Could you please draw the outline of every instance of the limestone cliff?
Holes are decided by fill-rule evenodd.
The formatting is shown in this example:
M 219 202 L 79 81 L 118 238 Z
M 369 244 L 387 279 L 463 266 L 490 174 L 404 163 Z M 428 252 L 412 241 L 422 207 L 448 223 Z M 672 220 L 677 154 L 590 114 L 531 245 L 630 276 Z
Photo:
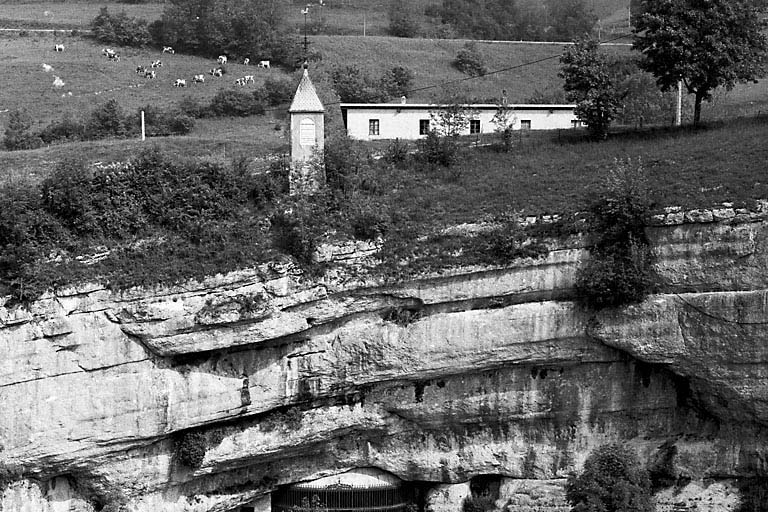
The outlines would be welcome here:
M 121 505 L 132 511 L 225 511 L 266 496 L 278 486 L 365 466 L 375 466 L 431 488 L 432 510 L 442 510 L 439 485 L 464 484 L 450 492 L 467 495 L 466 482 L 481 474 L 500 478 L 500 509 L 512 504 L 522 510 L 563 510 L 564 501 L 550 491 L 599 444 L 620 439 L 632 445 L 649 466 L 673 453 L 665 468 L 671 478 L 701 486 L 697 492 L 660 496 L 659 508 L 681 500 L 686 507 L 707 496 L 729 511 L 739 500 L 732 484 L 741 478 L 765 475 L 768 447 L 768 224 L 762 213 L 719 214 L 721 218 L 660 219 L 648 232 L 657 255 L 656 270 L 664 286 L 640 305 L 597 312 L 578 305 L 572 289 L 576 268 L 588 254 L 576 241 L 537 260 L 523 260 L 504 268 L 462 269 L 391 284 L 371 276 L 354 256 L 341 260 L 323 278 L 307 278 L 288 261 L 177 286 L 117 293 L 92 285 L 59 291 L 24 308 L 0 308 L 0 464 L 5 490 L 1 503 L 5 510 L 90 510 Z M 176 451 L 183 434 L 201 432 L 206 450 L 199 469 L 182 466 Z M 702 486 L 715 479 L 720 487 Z

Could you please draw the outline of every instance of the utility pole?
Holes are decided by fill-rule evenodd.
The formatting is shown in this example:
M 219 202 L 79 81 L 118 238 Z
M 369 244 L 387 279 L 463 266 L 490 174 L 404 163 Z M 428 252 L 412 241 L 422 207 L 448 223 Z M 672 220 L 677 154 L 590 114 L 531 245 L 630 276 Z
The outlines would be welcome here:
M 675 126 L 681 126 L 682 122 L 682 80 L 678 80 L 677 97 L 677 101 L 675 117 Z

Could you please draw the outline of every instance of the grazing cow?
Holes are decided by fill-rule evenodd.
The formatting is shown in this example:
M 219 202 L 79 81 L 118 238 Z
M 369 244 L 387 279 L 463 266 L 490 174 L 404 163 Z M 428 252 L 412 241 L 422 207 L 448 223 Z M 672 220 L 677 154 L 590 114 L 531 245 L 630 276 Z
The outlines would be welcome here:
M 255 83 L 253 75 L 247 75 L 243 77 L 243 80 L 245 84 L 249 83 Z
M 223 74 L 223 72 L 221 68 L 214 68 L 210 70 L 209 73 L 210 74 L 215 77 L 221 77 Z
M 249 65 L 250 61 L 250 59 L 246 57 L 243 62 L 244 65 Z
M 173 87 L 185 87 L 186 85 L 186 80 L 184 79 L 176 79 L 173 85 L 175 86 Z
M 42 66 L 42 67 L 45 72 L 49 72 L 53 70 L 54 68 L 51 66 L 47 64 L 43 63 Z
M 261 68 L 270 69 L 270 61 L 268 60 L 261 60 L 257 66 L 257 67 Z
M 168 46 L 164 46 L 161 53 L 167 53 L 174 54 L 175 52 L 172 47 Z
M 63 52 L 65 48 L 63 44 L 55 44 L 54 49 L 54 51 L 59 52 Z
M 143 74 L 146 72 L 146 68 L 143 66 L 137 66 L 136 69 L 136 74 Z
M 53 87 L 58 88 L 64 87 L 65 83 L 60 77 L 56 76 L 54 76 Z
M 104 48 L 102 51 L 102 53 L 106 56 L 110 58 L 116 53 L 115 50 L 108 48 Z
M 120 62 L 120 54 L 118 53 L 115 53 L 108 55 L 108 59 L 112 61 L 119 62 Z
M 240 86 L 244 86 L 245 84 L 244 79 L 242 78 L 237 78 L 239 79 L 235 80 L 234 84 Z
M 217 62 L 221 65 L 223 65 L 227 63 L 227 58 L 225 55 L 222 55 L 218 56 Z
M 153 62 L 152 61 L 151 66 L 153 68 L 157 68 L 162 67 L 162 62 L 159 60 L 157 60 Z
M 204 83 L 205 79 L 203 74 L 197 74 L 199 75 L 194 75 L 193 80 L 193 82 L 198 83 Z
M 156 77 L 156 71 L 152 70 L 145 70 L 144 73 L 144 77 L 150 79 L 155 79 Z

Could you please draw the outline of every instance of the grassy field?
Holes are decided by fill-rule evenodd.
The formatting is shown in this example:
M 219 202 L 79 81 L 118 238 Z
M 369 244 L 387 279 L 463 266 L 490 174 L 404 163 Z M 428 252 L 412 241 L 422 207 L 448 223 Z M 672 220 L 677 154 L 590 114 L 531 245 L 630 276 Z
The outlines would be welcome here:
M 89 28 L 91 22 L 98 13 L 101 7 L 107 6 L 111 12 L 125 11 L 129 16 L 142 18 L 150 21 L 160 18 L 164 7 L 163 3 L 131 4 L 111 2 L 84 1 L 72 2 L 9 2 L 5 0 L 0 3 L 0 28 L 45 28 L 84 29 Z

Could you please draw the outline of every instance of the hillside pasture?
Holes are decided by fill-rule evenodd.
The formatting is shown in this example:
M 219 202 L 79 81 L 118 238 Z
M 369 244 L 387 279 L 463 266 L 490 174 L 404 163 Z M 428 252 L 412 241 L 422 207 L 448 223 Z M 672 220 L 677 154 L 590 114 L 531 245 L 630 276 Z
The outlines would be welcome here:
M 6 76 L 12 77 L 0 91 L 0 110 L 25 109 L 41 127 L 66 115 L 78 116 L 91 110 L 93 106 L 114 98 L 126 112 L 135 111 L 141 106 L 171 107 L 186 97 L 206 103 L 220 90 L 234 88 L 245 91 L 253 91 L 260 87 L 267 76 L 283 74 L 280 70 L 267 70 L 235 63 L 227 64 L 227 74 L 219 78 L 209 76 L 208 70 L 217 66 L 215 60 L 179 54 L 161 54 L 160 50 L 111 47 L 121 54 L 120 62 L 109 61 L 102 53 L 102 46 L 89 39 L 74 37 L 57 37 L 50 35 L 36 35 L 32 37 L 12 37 L 0 38 L 0 52 Z M 158 78 L 148 79 L 136 73 L 137 66 L 149 67 L 154 60 L 161 60 L 163 66 L 155 69 Z M 256 82 L 241 88 L 234 85 L 234 81 L 245 74 L 254 75 Z M 177 78 L 187 79 L 187 88 L 177 88 L 172 85 Z M 197 74 L 205 74 L 205 83 L 192 83 L 192 77 Z M 61 77 L 65 86 L 57 88 L 53 86 L 54 76 Z M 62 52 L 52 51 L 55 43 L 63 43 L 66 49 Z M 4 130 L 8 116 L 0 113 L 0 129 Z M 53 67 L 51 72 L 44 72 L 43 63 Z
M 116 13 L 125 11 L 128 16 L 142 18 L 150 22 L 161 17 L 164 7 L 163 3 L 130 4 L 115 2 L 78 1 L 74 2 L 35 2 L 31 1 L 17 2 L 11 2 L 5 0 L 0 3 L 0 28 L 35 28 L 88 29 L 92 20 L 97 16 L 101 7 L 107 6 L 110 11 Z

